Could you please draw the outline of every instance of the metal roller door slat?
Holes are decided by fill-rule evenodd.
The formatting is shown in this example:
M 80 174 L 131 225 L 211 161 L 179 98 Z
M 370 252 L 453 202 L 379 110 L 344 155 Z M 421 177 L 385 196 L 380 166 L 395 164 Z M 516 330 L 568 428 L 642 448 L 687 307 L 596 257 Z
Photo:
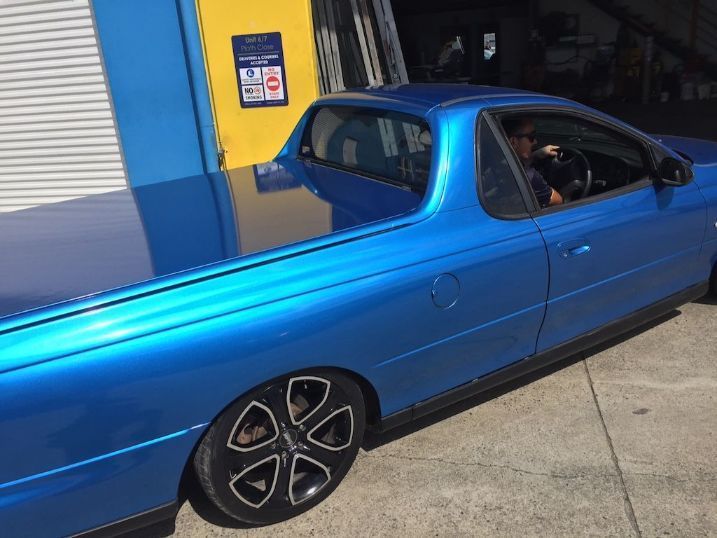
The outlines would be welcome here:
M 90 153 L 82 155 L 53 155 L 31 156 L 21 156 L 9 158 L 3 158 L 0 167 L 0 175 L 12 170 L 19 170 L 21 166 L 23 170 L 50 171 L 58 170 L 56 171 L 93 168 L 106 169 L 112 169 L 121 168 L 122 164 L 120 156 L 115 152 L 114 154 L 100 153 Z
M 55 50 L 68 49 L 80 47 L 97 46 L 94 37 L 81 37 L 79 38 L 69 38 L 53 41 L 43 41 L 28 43 L 9 44 L 0 46 L 0 54 L 10 54 L 36 52 L 47 52 Z
M 73 67 L 62 67 L 38 70 L 30 70 L 11 73 L 0 73 L 0 87 L 4 81 L 34 80 L 44 78 L 64 79 L 66 77 L 76 75 L 82 75 L 101 74 L 101 67 L 98 63 L 97 65 L 89 65 Z
M 5 15 L 12 16 L 10 15 L 37 13 L 55 11 L 62 11 L 68 9 L 80 9 L 85 8 L 88 4 L 87 0 L 56 0 L 52 2 L 39 2 L 35 1 L 25 4 L 21 4 L 12 5 L 6 0 L 0 6 L 0 17 Z
M 117 179 L 103 179 L 101 180 L 94 178 L 87 180 L 64 180 L 42 181 L 28 181 L 6 182 L 0 183 L 0 191 L 7 190 L 22 190 L 35 191 L 50 188 L 64 188 L 69 189 L 88 186 L 101 187 L 108 187 L 115 188 L 122 185 L 118 184 Z
M 51 115 L 70 114 L 74 112 L 92 112 L 104 110 L 108 111 L 107 117 L 111 117 L 109 102 L 105 96 L 105 101 L 98 101 L 90 100 L 87 102 L 80 102 L 60 104 L 49 104 L 45 106 L 14 106 L 8 107 L 0 106 L 0 118 L 8 118 L 30 116 L 35 116 L 50 117 Z
M 93 83 L 86 83 L 84 84 L 58 86 L 47 88 L 32 88 L 8 90 L 0 90 L 0 105 L 14 99 L 21 100 L 42 99 L 54 99 L 63 97 L 68 98 L 81 98 L 88 94 L 100 94 L 104 97 L 107 96 L 104 85 Z
M 50 138 L 40 139 L 40 138 L 20 140 L 13 140 L 0 142 L 0 151 L 12 150 L 17 151 L 25 150 L 30 151 L 44 150 L 51 151 L 57 149 L 57 151 L 92 151 L 94 146 L 116 146 L 119 153 L 119 147 L 117 139 L 114 135 L 106 136 L 99 135 L 92 138 L 73 137 L 63 138 Z
M 39 120 L 49 125 L 57 123 L 61 123 L 78 122 L 84 120 L 109 120 L 111 123 L 111 113 L 108 111 L 98 111 L 78 112 L 66 114 L 62 113 L 43 114 L 36 116 L 5 116 L 2 121 L 2 127 L 6 127 L 10 128 L 14 126 L 18 126 L 30 124 L 38 124 Z
M 50 42 L 54 40 L 58 40 L 82 37 L 94 37 L 94 28 L 90 26 L 80 28 L 76 28 L 60 30 L 53 30 L 41 32 L 37 32 L 22 34 L 8 35 L 6 36 L 0 35 L 0 45 L 19 43 L 29 43 L 27 44 L 46 42 Z
M 76 57 L 68 57 L 54 58 L 43 60 L 37 60 L 13 62 L 5 63 L 0 60 L 0 76 L 5 73 L 36 71 L 50 69 L 58 69 L 77 66 L 94 65 L 99 63 L 99 56 L 96 50 L 93 54 L 86 54 Z
M 103 102 L 108 102 L 108 95 L 104 92 L 89 92 L 87 93 L 71 94 L 36 96 L 25 96 L 21 98 L 7 98 L 0 92 L 0 109 L 19 108 L 36 105 L 40 106 L 44 105 L 69 104 Z
M 38 191 L 38 195 L 46 199 L 52 197 L 61 198 L 65 200 L 83 196 L 107 192 L 108 187 L 76 187 L 71 189 L 49 189 L 42 192 L 41 195 Z M 3 191 L 2 195 L 5 200 L 16 203 L 28 203 L 27 191 L 22 190 L 20 191 Z
M 92 28 L 92 20 L 88 17 L 76 19 L 59 20 L 55 21 L 6 26 L 0 25 L 0 36 L 5 37 L 18 36 L 28 36 L 34 34 L 39 34 L 49 32 L 80 29 L 85 28 Z
M 0 122 L 0 133 L 23 133 L 35 131 L 75 131 L 77 134 L 87 128 L 114 128 L 114 123 L 112 119 L 89 119 L 85 120 L 77 120 L 50 122 L 4 125 Z
M 62 202 L 71 200 L 77 198 L 94 194 L 101 194 L 116 190 L 120 190 L 125 187 L 110 188 L 105 187 L 91 190 L 92 191 L 83 190 L 82 192 L 78 192 L 73 189 L 60 193 L 62 194 L 25 197 L 9 197 L 0 204 L 0 211 L 4 211 L 6 207 L 16 210 L 21 209 L 26 209 L 37 205 Z
M 54 182 L 39 186 L 36 188 L 27 188 L 25 185 L 15 189 L 5 188 L 0 189 L 3 198 L 11 200 L 14 198 L 24 198 L 30 193 L 35 193 L 39 196 L 67 196 L 70 191 L 75 195 L 84 193 L 93 194 L 104 192 L 109 188 L 114 190 L 118 186 L 107 183 L 103 185 L 83 184 L 71 184 L 71 186 L 55 186 Z
M 77 147 L 76 142 L 75 145 L 70 147 L 34 148 L 27 149 L 26 145 L 21 149 L 12 148 L 8 149 L 0 146 L 0 166 L 6 164 L 5 159 L 21 158 L 25 157 L 44 158 L 52 156 L 63 157 L 82 155 L 82 156 L 111 155 L 119 158 L 119 146 L 115 143 L 84 147 Z
M 90 12 L 88 6 L 77 6 L 70 9 L 59 10 L 47 12 L 39 12 L 20 14 L 16 14 L 0 13 L 0 32 L 2 28 L 20 26 L 31 27 L 40 24 L 56 24 L 70 20 L 79 20 L 86 22 L 90 17 Z
M 64 86 L 71 85 L 75 86 L 85 84 L 90 84 L 105 83 L 102 73 L 86 75 L 82 74 L 55 78 L 14 81 L 8 81 L 4 82 L 0 80 L 0 92 L 5 91 L 26 89 L 56 89 Z
M 99 163 L 78 163 L 42 165 L 4 166 L 0 166 L 0 178 L 5 179 L 13 175 L 26 173 L 30 174 L 35 173 L 44 173 L 86 171 L 122 170 L 121 162 L 101 162 Z
M 36 0 L 3 0 L 3 7 L 20 6 L 25 7 L 29 5 L 42 5 L 53 6 L 67 0 L 47 0 L 43 2 Z M 82 3 L 86 3 L 87 0 L 76 0 Z
M 22 131 L 5 133 L 0 136 L 0 145 L 6 141 L 11 143 L 25 141 L 45 143 L 49 143 L 54 140 L 59 139 L 67 141 L 74 139 L 83 139 L 89 136 L 110 136 L 116 139 L 116 133 L 114 128 L 114 124 L 108 127 L 87 127 L 70 129 L 58 128 L 54 130 L 34 131 Z
M 20 175 L 15 175 L 9 178 L 0 178 L 0 183 L 6 180 L 11 181 L 32 180 L 41 181 L 48 180 L 79 179 L 83 178 L 88 179 L 106 179 L 115 178 L 119 181 L 124 182 L 124 172 L 121 170 L 112 170 L 114 171 L 76 172 L 69 173 L 65 172 L 37 173 L 31 173 Z
M 0 166 L 0 175 L 6 170 L 22 167 L 47 170 L 60 169 L 65 166 L 74 165 L 82 166 L 92 164 L 103 166 L 107 165 L 108 167 L 112 164 L 121 167 L 121 158 L 117 152 L 109 154 L 105 153 L 88 153 L 81 155 L 39 155 L 31 156 L 3 157 Z
M 49 61 L 55 59 L 78 57 L 99 56 L 99 51 L 95 45 L 89 46 L 79 46 L 59 48 L 48 50 L 34 50 L 30 52 L 25 51 L 21 52 L 0 52 L 0 65 L 15 65 L 24 62 L 28 62 Z

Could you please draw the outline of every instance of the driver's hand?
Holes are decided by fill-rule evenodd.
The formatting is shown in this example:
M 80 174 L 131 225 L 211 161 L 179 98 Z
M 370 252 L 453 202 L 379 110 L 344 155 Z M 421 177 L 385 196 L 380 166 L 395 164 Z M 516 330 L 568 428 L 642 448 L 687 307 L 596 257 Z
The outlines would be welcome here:
M 558 155 L 558 151 L 561 147 L 554 145 L 547 145 L 536 150 L 532 154 L 533 158 L 540 159 L 544 159 L 550 157 L 555 157 Z

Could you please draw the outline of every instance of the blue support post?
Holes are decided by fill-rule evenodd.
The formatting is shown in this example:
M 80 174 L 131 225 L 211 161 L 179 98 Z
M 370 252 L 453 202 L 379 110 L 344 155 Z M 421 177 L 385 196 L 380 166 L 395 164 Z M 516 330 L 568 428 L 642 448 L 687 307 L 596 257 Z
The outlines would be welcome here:
M 216 135 L 203 54 L 203 48 L 199 28 L 195 0 L 176 0 L 184 41 L 184 52 L 186 57 L 198 126 L 206 172 L 211 173 L 219 170 L 218 150 L 216 140 Z

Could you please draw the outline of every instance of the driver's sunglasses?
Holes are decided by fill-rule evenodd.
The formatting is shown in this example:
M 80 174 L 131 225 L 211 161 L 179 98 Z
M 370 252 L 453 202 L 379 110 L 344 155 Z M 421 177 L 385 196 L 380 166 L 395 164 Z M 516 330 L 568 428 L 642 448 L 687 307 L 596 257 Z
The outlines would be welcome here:
M 528 142 L 534 143 L 536 140 L 536 131 L 533 131 L 529 133 L 522 133 L 514 135 L 517 138 L 526 138 L 530 141 Z

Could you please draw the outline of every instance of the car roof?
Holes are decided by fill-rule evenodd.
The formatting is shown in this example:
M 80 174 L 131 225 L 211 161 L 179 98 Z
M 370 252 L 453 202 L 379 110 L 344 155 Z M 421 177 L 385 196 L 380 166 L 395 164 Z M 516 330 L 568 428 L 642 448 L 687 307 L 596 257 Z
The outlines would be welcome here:
M 412 103 L 426 107 L 447 106 L 452 102 L 473 99 L 488 99 L 506 97 L 537 97 L 542 95 L 531 91 L 493 86 L 462 84 L 415 83 L 366 87 L 368 88 L 353 89 L 333 95 L 336 97 L 349 96 L 375 97 Z

